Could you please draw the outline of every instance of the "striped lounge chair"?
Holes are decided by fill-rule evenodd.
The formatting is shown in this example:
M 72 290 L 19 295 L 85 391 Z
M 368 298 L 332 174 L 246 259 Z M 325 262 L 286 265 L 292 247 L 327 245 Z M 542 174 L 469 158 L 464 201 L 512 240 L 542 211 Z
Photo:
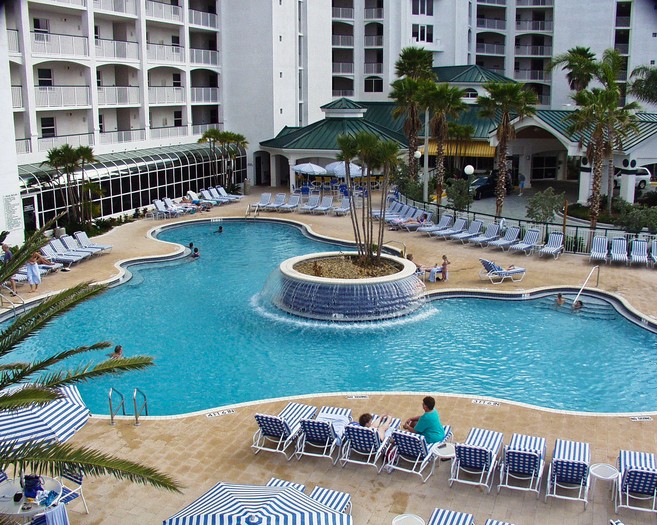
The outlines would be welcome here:
M 390 425 L 388 435 L 385 439 L 381 440 L 379 433 L 376 428 L 361 426 L 355 423 L 346 426 L 342 447 L 340 460 L 342 468 L 348 463 L 362 464 L 374 466 L 379 473 L 385 464 L 385 453 L 390 443 L 390 436 L 395 429 L 399 428 L 401 421 L 399 418 L 394 418 Z M 373 414 L 373 420 L 375 421 L 380 417 Z M 381 466 L 376 465 L 381 458 Z
M 305 418 L 309 418 L 313 416 L 317 410 L 316 407 L 293 402 L 291 402 L 276 416 L 261 414 L 255 414 L 255 418 L 259 428 L 254 434 L 252 446 L 255 454 L 262 450 L 283 453 L 289 461 L 293 454 L 287 455 L 287 450 L 297 439 L 301 431 L 300 421 Z
M 499 237 L 499 224 L 495 223 L 489 223 L 484 233 L 468 239 L 468 243 L 478 245 L 482 247 L 495 240 Z
M 615 503 L 615 510 L 622 508 L 651 512 L 657 512 L 657 466 L 654 454 L 650 453 L 621 450 L 618 459 L 619 481 L 617 485 L 617 491 Z
M 523 238 L 520 242 L 514 244 L 509 247 L 509 251 L 518 252 L 522 252 L 528 256 L 532 254 L 534 250 L 538 247 L 540 234 L 539 230 L 533 229 L 528 229 Z
M 481 233 L 481 229 L 483 225 L 483 221 L 479 220 L 473 220 L 470 224 L 467 230 L 459 233 L 454 234 L 449 237 L 452 240 L 459 240 L 462 244 L 466 243 L 469 239 L 477 236 Z
M 310 498 L 338 512 L 347 514 L 351 514 L 351 510 L 352 506 L 351 501 L 351 495 L 348 493 L 316 486 L 310 494 Z
M 449 481 L 450 487 L 456 482 L 467 484 L 485 486 L 490 493 L 493 481 L 493 475 L 497 463 L 497 459 L 503 440 L 503 434 L 495 431 L 477 428 L 471 429 L 464 443 L 457 443 L 455 447 L 455 457 L 452 463 L 451 473 Z M 469 476 L 468 478 L 460 477 L 464 474 Z
M 265 486 L 276 487 L 280 487 L 285 488 L 290 487 L 295 489 L 301 492 L 305 492 L 305 485 L 284 480 L 274 477 L 272 477 Z
M 496 520 L 491 519 L 487 519 L 487 520 L 485 523 L 485 525 L 513 525 L 513 524 Z
M 621 262 L 626 265 L 628 264 L 627 243 L 627 239 L 624 237 L 613 237 L 612 240 L 611 245 L 610 262 Z
M 488 247 L 499 247 L 504 251 L 505 247 L 507 249 L 511 246 L 517 243 L 520 232 L 520 228 L 516 226 L 512 226 L 507 229 L 503 238 L 501 239 L 494 240 L 488 243 Z
M 398 470 L 415 474 L 419 476 L 425 483 L 431 476 L 435 469 L 435 464 L 438 457 L 437 452 L 440 445 L 451 438 L 452 433 L 450 425 L 444 425 L 445 436 L 442 442 L 429 445 L 422 435 L 401 430 L 392 431 L 392 439 L 395 443 L 394 447 L 388 455 L 385 465 L 388 471 Z M 428 474 L 424 475 L 424 470 L 429 470 Z
M 448 229 L 429 232 L 429 236 L 436 238 L 445 239 L 451 237 L 451 236 L 465 231 L 467 227 L 467 219 L 463 218 L 457 218 L 452 228 L 448 228 Z
M 556 439 L 552 462 L 549 468 L 545 501 L 550 497 L 579 501 L 583 501 L 585 509 L 588 502 L 588 492 L 590 484 L 590 462 L 591 456 L 589 443 Z M 567 495 L 558 493 L 559 488 L 576 492 L 575 496 Z
M 509 444 L 504 448 L 504 452 L 500 467 L 500 482 L 497 488 L 498 494 L 502 487 L 516 490 L 535 491 L 538 499 L 545 462 L 546 448 L 546 440 L 541 437 L 536 437 L 519 434 L 514 434 Z M 518 483 L 526 483 L 524 485 Z
M 299 461 L 302 456 L 329 457 L 335 465 L 340 457 L 338 452 L 334 459 L 333 454 L 339 450 L 346 425 L 352 421 L 351 409 L 323 406 L 314 419 L 305 418 L 300 421 L 301 432 L 296 444 L 295 455 Z
M 547 243 L 538 251 L 539 257 L 541 257 L 544 255 L 550 255 L 557 259 L 564 250 L 564 237 L 562 232 L 551 232 L 548 237 Z
M 639 264 L 643 265 L 648 266 L 648 245 L 647 240 L 643 239 L 634 239 L 631 244 L 630 260 L 630 264 Z
M 514 282 L 518 282 L 522 281 L 526 273 L 526 269 L 521 267 L 517 267 L 506 269 L 487 259 L 480 258 L 480 261 L 483 267 L 479 272 L 479 276 L 481 280 L 489 279 L 492 284 L 501 284 L 505 279 L 509 279 Z
M 471 514 L 436 508 L 433 512 L 429 521 L 428 525 L 474 525 L 474 516 Z
M 589 260 L 590 262 L 595 261 L 599 261 L 608 262 L 608 238 L 604 236 L 596 236 L 593 238 L 592 245 Z
M 422 226 L 418 227 L 416 231 L 429 234 L 429 235 L 433 232 L 444 230 L 450 228 L 454 220 L 453 216 L 448 214 L 444 214 L 439 221 L 438 224 Z

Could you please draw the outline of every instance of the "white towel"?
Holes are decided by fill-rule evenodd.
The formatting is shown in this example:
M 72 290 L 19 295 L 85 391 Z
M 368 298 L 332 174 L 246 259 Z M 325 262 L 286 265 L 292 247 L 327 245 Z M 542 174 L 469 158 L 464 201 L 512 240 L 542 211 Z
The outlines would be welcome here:
M 65 504 L 61 504 L 50 509 L 45 513 L 46 523 L 48 525 L 70 525 Z

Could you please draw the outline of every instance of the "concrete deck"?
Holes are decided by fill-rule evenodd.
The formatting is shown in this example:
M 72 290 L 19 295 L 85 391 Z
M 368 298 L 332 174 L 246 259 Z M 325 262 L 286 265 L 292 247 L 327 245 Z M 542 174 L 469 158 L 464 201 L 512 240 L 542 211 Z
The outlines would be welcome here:
M 156 524 L 179 510 L 219 481 L 264 484 L 273 476 L 306 484 L 308 493 L 316 485 L 352 493 L 354 524 L 363 525 L 388 524 L 396 514 L 415 513 L 427 520 L 435 506 L 474 513 L 477 525 L 490 517 L 519 525 L 542 524 L 606 524 L 610 518 L 620 518 L 627 524 L 654 523 L 652 514 L 625 510 L 615 515 L 608 482 L 598 481 L 591 492 L 588 510 L 579 502 L 552 499 L 544 504 L 545 478 L 540 500 L 530 493 L 506 490 L 487 494 L 475 487 L 458 484 L 448 488 L 449 462 L 440 463 L 433 477 L 424 485 L 418 477 L 398 472 L 377 474 L 373 468 L 353 465 L 333 467 L 327 459 L 305 457 L 288 463 L 282 455 L 263 452 L 255 456 L 249 446 L 256 427 L 253 417 L 255 412 L 278 413 L 287 401 L 278 400 L 236 407 L 234 413 L 212 417 L 201 415 L 178 418 L 145 418 L 138 428 L 128 418 L 111 427 L 106 417 L 94 417 L 71 441 L 155 466 L 177 478 L 185 487 L 183 494 L 172 494 L 108 478 L 86 479 L 84 489 L 91 513 L 87 516 L 81 503 L 70 504 L 69 513 L 72 524 Z M 657 421 L 632 422 L 628 416 L 592 416 L 541 410 L 500 401 L 498 406 L 472 403 L 472 398 L 434 392 L 443 422 L 452 424 L 456 441 L 463 440 L 473 425 L 503 432 L 507 443 L 514 432 L 547 437 L 549 460 L 556 437 L 591 442 L 593 463 L 614 463 L 620 448 L 656 452 Z M 517 255 L 434 240 L 416 233 L 386 231 L 386 239 L 403 242 L 416 260 L 427 265 L 437 262 L 446 253 L 451 261 L 449 283 L 427 284 L 432 289 L 488 289 L 497 291 L 526 290 L 547 286 L 580 286 L 592 268 L 586 257 L 565 254 L 558 260 Z M 71 272 L 45 278 L 38 292 L 44 293 L 61 289 L 83 280 L 103 281 L 117 274 L 116 262 L 141 255 L 163 255 L 177 248 L 146 238 L 147 230 L 175 220 L 155 221 L 141 220 L 120 226 L 97 240 L 115 246 L 112 252 L 72 268 Z M 599 288 L 616 294 L 649 317 L 657 318 L 657 301 L 653 300 L 657 284 L 657 271 L 649 269 L 602 266 Z M 420 414 L 422 393 L 369 395 L 368 399 L 347 400 L 347 394 L 306 398 L 303 402 L 319 406 L 327 404 L 352 408 L 355 415 L 368 411 L 405 417 Z M 352 238 L 349 217 L 318 216 L 293 213 L 283 217 L 304 223 L 320 234 L 342 239 Z M 504 265 L 513 264 L 528 268 L 524 281 L 495 286 L 478 278 L 482 255 Z M 218 207 L 200 217 L 243 217 L 248 203 L 259 199 L 254 193 L 238 204 Z

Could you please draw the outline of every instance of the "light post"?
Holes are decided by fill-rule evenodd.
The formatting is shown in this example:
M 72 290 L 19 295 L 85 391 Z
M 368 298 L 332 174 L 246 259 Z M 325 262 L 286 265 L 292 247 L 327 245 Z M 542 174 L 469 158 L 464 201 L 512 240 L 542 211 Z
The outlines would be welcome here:
M 428 148 L 425 144 L 424 154 L 424 158 L 422 175 L 423 189 L 423 201 L 428 203 L 429 197 L 428 184 L 429 180 L 428 173 L 428 156 L 427 152 Z M 417 149 L 414 154 L 414 159 L 418 160 L 422 157 L 422 153 Z
M 469 217 L 470 197 L 471 177 L 474 173 L 474 169 L 472 165 L 469 164 L 464 167 L 464 172 L 467 177 L 467 183 L 468 199 L 467 209 L 468 219 Z

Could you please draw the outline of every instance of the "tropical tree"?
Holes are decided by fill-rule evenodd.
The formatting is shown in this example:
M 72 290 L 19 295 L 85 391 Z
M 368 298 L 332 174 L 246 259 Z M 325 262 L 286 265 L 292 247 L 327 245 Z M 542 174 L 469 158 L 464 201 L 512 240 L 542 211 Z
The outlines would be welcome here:
M 453 121 L 449 126 L 448 131 L 448 137 L 454 146 L 454 152 L 452 158 L 451 168 L 452 172 L 463 169 L 463 159 L 465 151 L 465 146 L 472 138 L 475 132 L 475 128 L 471 125 L 467 124 L 462 125 Z
M 423 88 L 421 87 L 430 81 L 421 81 L 409 77 L 405 77 L 394 81 L 391 85 L 392 89 L 389 96 L 395 103 L 395 107 L 392 114 L 396 118 L 404 117 L 404 125 L 403 129 L 408 141 L 408 163 L 410 175 L 415 178 L 417 177 L 417 160 L 414 155 L 418 147 L 418 134 L 422 124 L 420 118 L 420 114 L 423 109 L 420 94 Z
M 217 174 L 212 172 L 216 170 L 217 151 L 216 153 L 216 144 L 221 142 L 223 138 L 223 132 L 216 128 L 210 128 L 205 131 L 202 136 L 198 139 L 197 143 L 205 143 L 209 144 L 210 152 L 210 157 L 214 158 L 214 162 L 211 162 L 210 167 L 210 171 L 211 177 Z
M 69 219 L 75 223 L 79 222 L 80 215 L 79 206 L 79 198 L 73 178 L 75 170 L 79 167 L 80 159 L 77 149 L 73 148 L 70 144 L 65 144 L 57 148 L 52 148 L 48 150 L 46 160 L 41 163 L 46 164 L 55 169 L 59 176 L 63 170 L 66 181 L 66 207 L 69 214 Z
M 395 64 L 395 73 L 398 78 L 406 77 L 418 80 L 423 79 L 434 80 L 435 76 L 432 69 L 433 65 L 433 53 L 421 47 L 409 46 L 401 50 L 399 57 Z
M 429 127 L 432 136 L 436 141 L 437 146 L 436 165 L 436 189 L 437 203 L 440 204 L 445 177 L 445 144 L 449 136 L 450 120 L 456 120 L 460 113 L 465 110 L 466 106 L 462 99 L 464 92 L 459 88 L 447 84 L 425 83 L 422 88 L 420 96 L 423 103 L 428 109 L 432 116 Z
M 66 312 L 82 301 L 98 295 L 105 290 L 105 286 L 91 285 L 83 283 L 49 297 L 29 310 L 17 316 L 13 323 L 0 332 L 0 357 L 4 363 L 0 367 L 0 410 L 16 410 L 36 403 L 44 405 L 61 398 L 59 387 L 77 384 L 108 375 L 140 370 L 152 365 L 152 358 L 145 356 L 137 356 L 121 359 L 105 359 L 96 363 L 91 362 L 68 369 L 62 368 L 70 358 L 96 352 L 111 345 L 107 342 L 100 342 L 63 351 L 28 362 L 12 362 L 12 354 L 18 345 L 55 318 Z M 150 467 L 83 446 L 54 443 L 39 443 L 35 441 L 19 446 L 7 442 L 0 447 L 0 469 L 5 470 L 12 468 L 17 473 L 27 469 L 44 474 L 59 476 L 62 470 L 83 470 L 87 476 L 109 475 L 114 477 L 169 490 L 179 492 L 178 484 L 169 476 Z M 52 224 L 48 224 L 30 237 L 9 262 L 0 268 L 0 283 L 8 280 L 44 242 L 43 231 Z M 0 240 L 4 240 L 6 232 L 2 233 Z
M 81 183 L 80 206 L 80 218 L 83 223 L 87 220 L 85 202 L 85 193 L 87 189 L 85 181 L 85 164 L 92 163 L 96 161 L 94 154 L 93 148 L 89 146 L 80 146 L 76 149 L 81 169 Z M 91 212 L 90 214 L 89 220 L 91 217 Z
M 578 46 L 570 49 L 565 53 L 555 56 L 548 64 L 548 72 L 560 67 L 567 71 L 566 78 L 572 91 L 578 92 L 586 89 L 591 81 L 596 77 L 597 67 L 595 62 L 596 56 L 589 47 Z
M 652 104 L 657 104 L 657 67 L 639 66 L 632 71 L 631 76 L 631 81 L 628 87 L 628 92 L 636 97 L 640 100 Z
M 501 215 L 506 191 L 508 142 L 514 137 L 514 128 L 511 122 L 514 118 L 520 119 L 535 114 L 535 106 L 538 102 L 538 98 L 535 92 L 518 83 L 494 82 L 483 83 L 483 87 L 489 94 L 477 97 L 477 102 L 481 108 L 480 113 L 482 117 L 500 119 L 496 131 L 498 143 L 497 148 L 497 156 L 498 178 L 496 186 L 496 215 Z
M 234 173 L 236 159 L 242 149 L 246 149 L 249 143 L 244 135 L 232 132 L 228 132 L 228 154 L 231 160 L 230 167 L 230 178 L 231 186 L 235 186 Z
M 383 180 L 381 185 L 379 209 L 385 209 L 389 183 L 391 174 L 395 172 L 399 164 L 399 147 L 397 143 L 388 140 L 386 141 L 379 141 L 378 150 L 379 162 L 383 171 Z M 385 221 L 379 220 L 379 225 L 377 241 L 377 248 L 376 257 L 380 259 L 384 238 L 384 229 Z
M 337 155 L 337 160 L 345 163 L 345 179 L 348 191 L 350 203 L 350 215 L 354 236 L 354 240 L 357 246 L 359 256 L 364 257 L 364 253 L 361 248 L 363 243 L 362 238 L 360 222 L 357 218 L 354 185 L 350 173 L 350 168 L 352 161 L 358 156 L 358 146 L 353 135 L 344 134 L 337 137 L 337 144 L 339 151 Z

